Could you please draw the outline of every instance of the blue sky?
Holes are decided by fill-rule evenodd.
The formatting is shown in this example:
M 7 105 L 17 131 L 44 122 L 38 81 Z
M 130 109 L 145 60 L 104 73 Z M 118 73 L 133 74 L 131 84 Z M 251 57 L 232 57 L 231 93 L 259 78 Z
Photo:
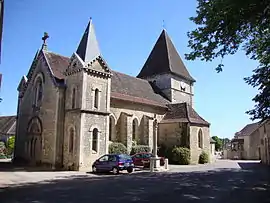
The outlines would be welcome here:
M 27 73 L 36 51 L 42 44 L 41 38 L 44 31 L 49 32 L 48 46 L 49 50 L 69 57 L 76 49 L 90 17 L 92 17 L 101 51 L 110 68 L 134 76 L 138 74 L 162 30 L 163 20 L 168 33 L 191 74 L 197 81 L 195 85 L 195 110 L 211 124 L 211 136 L 231 137 L 245 125 L 251 122 L 245 112 L 255 105 L 251 100 L 257 91 L 249 86 L 243 81 L 243 77 L 251 75 L 252 69 L 256 66 L 256 62 L 250 60 L 241 52 L 234 56 L 230 56 L 223 60 L 225 67 L 223 72 L 218 74 L 214 69 L 219 61 L 208 63 L 201 61 L 188 61 L 184 59 L 184 54 L 188 52 L 187 43 L 188 39 L 186 33 L 196 27 L 188 18 L 195 15 L 196 0 L 182 1 L 175 0 L 129 1 L 120 0 L 113 1 L 83 0 L 74 1 L 54 0 L 39 1 L 31 0 L 20 0 L 18 1 L 5 1 L 4 31 L 3 36 L 2 59 L 0 70 L 3 74 L 2 88 L 0 94 L 4 101 L 0 105 L 0 115 L 11 115 L 16 114 L 17 102 L 17 87 L 22 76 Z

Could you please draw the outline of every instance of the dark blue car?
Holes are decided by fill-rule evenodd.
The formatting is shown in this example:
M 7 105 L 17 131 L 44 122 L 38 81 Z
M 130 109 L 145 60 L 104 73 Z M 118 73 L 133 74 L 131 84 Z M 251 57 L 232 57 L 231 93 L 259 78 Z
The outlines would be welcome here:
M 104 172 L 108 172 L 112 171 L 114 174 L 118 174 L 119 172 L 120 171 L 127 170 L 128 173 L 132 173 L 133 171 L 134 166 L 132 158 L 128 155 L 124 154 L 107 154 L 105 155 L 104 155 L 95 161 L 92 166 L 92 171 L 93 173 Z

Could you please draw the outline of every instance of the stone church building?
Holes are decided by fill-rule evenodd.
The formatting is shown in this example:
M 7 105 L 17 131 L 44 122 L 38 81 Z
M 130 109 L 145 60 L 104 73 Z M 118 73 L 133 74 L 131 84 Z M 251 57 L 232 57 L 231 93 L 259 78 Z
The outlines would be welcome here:
M 23 76 L 18 87 L 19 95 L 18 99 L 15 156 L 15 160 L 23 160 L 33 164 L 47 165 L 53 168 L 60 168 L 76 170 L 89 169 L 93 161 L 100 156 L 108 152 L 109 142 L 122 142 L 130 150 L 133 143 L 148 145 L 153 148 L 153 135 L 157 132 L 157 143 L 169 146 L 185 146 L 191 149 L 191 163 L 198 163 L 198 157 L 202 151 L 210 152 L 209 123 L 199 116 L 193 108 L 194 92 L 193 88 L 195 80 L 189 73 L 166 31 L 162 31 L 148 58 L 137 77 L 131 76 L 112 70 L 101 55 L 91 19 L 77 48 L 70 58 L 48 51 L 46 40 L 48 36 L 44 35 L 42 49 L 36 53 L 27 75 Z M 156 122 L 158 127 L 153 127 Z

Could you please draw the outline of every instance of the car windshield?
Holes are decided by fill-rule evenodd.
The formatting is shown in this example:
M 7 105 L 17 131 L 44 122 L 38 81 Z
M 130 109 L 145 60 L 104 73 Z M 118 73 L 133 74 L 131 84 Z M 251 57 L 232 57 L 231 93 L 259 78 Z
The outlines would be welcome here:
M 128 155 L 124 154 L 120 154 L 119 157 L 121 159 L 126 159 L 124 160 L 130 159 L 132 158 Z

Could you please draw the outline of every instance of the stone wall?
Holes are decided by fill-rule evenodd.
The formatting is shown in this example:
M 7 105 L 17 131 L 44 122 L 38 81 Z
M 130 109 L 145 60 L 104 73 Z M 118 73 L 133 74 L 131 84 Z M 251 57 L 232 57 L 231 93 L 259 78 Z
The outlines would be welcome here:
M 189 81 L 172 74 L 164 74 L 160 75 L 157 75 L 146 79 L 150 81 L 155 81 L 156 84 L 164 93 L 171 101 L 173 103 L 179 103 L 186 102 L 191 105 L 193 105 L 193 84 Z M 186 90 L 181 90 L 181 84 L 185 89 Z
M 28 85 L 26 90 L 25 90 L 23 98 L 21 98 L 18 114 L 17 130 L 16 141 L 16 149 L 15 156 L 19 158 L 23 158 L 32 162 L 36 162 L 30 156 L 29 151 L 26 144 L 29 140 L 30 136 L 27 130 L 29 121 L 34 117 L 38 117 L 42 123 L 41 146 L 42 150 L 35 150 L 37 154 L 37 157 L 40 157 L 43 164 L 47 164 L 51 166 L 55 166 L 56 138 L 57 124 L 58 114 L 58 110 L 59 88 L 57 88 L 51 76 L 51 73 L 46 61 L 42 53 L 40 53 L 36 66 L 33 70 L 31 78 L 28 78 Z M 38 77 L 42 78 L 43 87 L 43 91 L 42 98 L 40 104 L 40 108 L 33 108 L 34 101 L 34 97 L 35 91 L 34 92 L 36 78 Z
M 67 76 L 66 79 L 65 102 L 65 123 L 64 132 L 63 157 L 63 164 L 65 169 L 71 169 L 78 170 L 79 166 L 80 148 L 81 126 L 81 114 L 80 110 L 82 107 L 83 99 L 82 101 L 83 95 L 83 73 L 84 72 L 80 71 Z M 74 129 L 73 150 L 69 151 L 70 135 L 71 128 Z M 75 89 L 75 102 L 72 108 L 72 96 L 74 93 Z
M 83 75 L 83 85 L 82 89 L 83 93 L 82 98 L 82 107 L 81 126 L 80 133 L 81 131 L 80 142 L 80 151 L 79 166 L 79 170 L 89 170 L 96 159 L 102 155 L 108 153 L 109 139 L 109 122 L 110 104 L 110 100 L 111 80 L 110 78 L 84 72 Z M 94 129 L 98 129 L 97 147 L 97 151 L 92 150 L 93 144 L 93 135 Z M 97 61 L 92 64 L 92 69 L 100 71 L 104 71 L 103 66 Z M 98 105 L 96 108 L 94 104 L 95 98 L 95 93 L 98 89 Z
M 211 154 L 210 149 L 210 135 L 209 128 L 207 127 L 190 125 L 190 142 L 191 160 L 191 164 L 198 164 L 199 156 L 202 152 L 203 151 L 204 151 L 210 155 Z M 198 143 L 198 134 L 200 129 L 202 129 L 203 140 L 202 144 L 202 148 L 199 148 Z
M 259 158 L 259 154 L 260 138 L 259 129 L 258 129 L 253 132 L 253 133 L 248 136 L 244 136 L 244 150 L 242 154 L 242 159 L 251 160 L 258 160 Z
M 99 157 L 102 155 L 107 153 L 108 142 L 107 139 L 107 117 L 109 116 L 103 116 L 84 113 L 82 116 L 81 134 L 82 134 L 80 142 L 80 163 L 79 170 L 83 170 L 87 169 L 90 170 L 93 162 Z M 98 138 L 97 151 L 92 150 L 93 138 L 93 131 L 95 128 L 98 129 Z
M 179 146 L 181 145 L 181 139 L 183 131 L 183 129 L 181 125 L 180 124 L 182 123 L 160 123 L 159 126 L 158 131 L 159 129 L 158 136 L 158 142 L 160 146 L 162 144 L 168 147 Z
M 270 120 L 266 120 L 261 124 L 259 128 L 260 138 L 260 157 L 262 161 L 262 163 L 270 165 Z
M 164 109 L 155 108 L 150 106 L 137 104 L 135 103 L 130 103 L 113 99 L 111 103 L 110 111 L 112 116 L 117 120 L 115 121 L 116 127 L 116 137 L 127 146 L 129 151 L 131 149 L 132 141 L 132 122 L 134 118 L 138 120 L 139 131 L 137 136 L 139 139 L 139 144 L 145 144 L 151 147 L 153 146 L 153 118 L 156 116 L 157 121 L 160 122 L 162 119 L 165 113 Z

